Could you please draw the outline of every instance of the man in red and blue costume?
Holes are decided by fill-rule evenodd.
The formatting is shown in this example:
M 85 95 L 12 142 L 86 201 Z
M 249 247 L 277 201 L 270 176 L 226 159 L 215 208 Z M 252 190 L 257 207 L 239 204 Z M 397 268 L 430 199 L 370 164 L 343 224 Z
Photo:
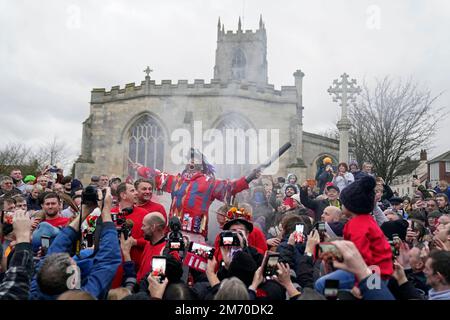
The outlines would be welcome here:
M 181 174 L 173 175 L 161 172 L 156 169 L 145 167 L 140 164 L 133 164 L 133 166 L 141 177 L 154 179 L 156 189 L 171 193 L 172 199 L 169 213 L 170 217 L 176 216 L 181 220 L 183 233 L 188 236 L 190 241 L 199 242 L 205 242 L 208 232 L 208 211 L 212 202 L 216 200 L 228 202 L 233 195 L 249 188 L 249 183 L 253 180 L 258 178 L 261 174 L 261 170 L 255 170 L 248 176 L 233 181 L 216 179 L 214 175 L 214 169 L 212 165 L 208 163 L 203 154 L 191 148 L 191 152 L 190 163 L 187 164 L 185 170 Z

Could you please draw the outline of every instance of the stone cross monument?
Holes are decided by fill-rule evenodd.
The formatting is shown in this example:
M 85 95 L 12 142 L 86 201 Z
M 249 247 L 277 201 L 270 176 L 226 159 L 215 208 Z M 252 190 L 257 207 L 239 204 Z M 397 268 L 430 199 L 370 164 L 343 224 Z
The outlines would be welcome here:
M 339 162 L 344 162 L 348 163 L 348 154 L 349 132 L 351 125 L 350 121 L 348 118 L 348 103 L 356 105 L 356 96 L 361 92 L 361 88 L 356 86 L 356 80 L 354 79 L 348 80 L 349 76 L 345 73 L 341 75 L 342 81 L 334 80 L 333 83 L 334 87 L 330 86 L 328 90 L 327 90 L 330 95 L 334 94 L 333 101 L 336 102 L 341 101 L 340 105 L 342 108 L 341 119 L 337 122 L 337 127 L 339 131 Z

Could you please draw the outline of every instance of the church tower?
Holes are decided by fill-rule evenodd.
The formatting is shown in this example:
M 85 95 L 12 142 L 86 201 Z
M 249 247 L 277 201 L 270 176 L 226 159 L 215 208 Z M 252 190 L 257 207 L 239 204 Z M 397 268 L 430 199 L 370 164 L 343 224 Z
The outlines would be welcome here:
M 243 31 L 240 17 L 238 23 L 238 29 L 236 32 L 230 31 L 225 32 L 225 29 L 219 18 L 217 29 L 217 42 L 216 57 L 214 71 L 214 79 L 219 80 L 224 83 L 233 80 L 252 82 L 263 85 L 268 84 L 267 57 L 267 40 L 265 26 L 262 20 L 262 16 L 260 16 L 259 27 L 255 32 L 248 30 Z

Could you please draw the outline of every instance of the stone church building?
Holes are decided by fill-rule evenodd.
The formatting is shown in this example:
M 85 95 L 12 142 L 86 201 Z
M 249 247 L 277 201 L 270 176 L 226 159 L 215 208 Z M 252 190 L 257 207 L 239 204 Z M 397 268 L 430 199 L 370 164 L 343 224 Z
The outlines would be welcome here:
M 75 165 L 75 176 L 84 182 L 88 182 L 92 174 L 112 174 L 124 177 L 134 174 L 129 167 L 129 160 L 172 173 L 179 173 L 184 166 L 172 162 L 171 151 L 174 146 L 171 136 L 174 130 L 183 128 L 192 132 L 196 121 L 201 121 L 203 130 L 216 129 L 223 131 L 228 128 L 255 129 L 279 129 L 280 146 L 289 140 L 293 145 L 281 158 L 277 176 L 284 176 L 291 172 L 296 173 L 299 179 L 314 178 L 318 164 L 326 156 L 331 157 L 336 165 L 339 152 L 339 141 L 303 131 L 303 92 L 302 85 L 305 74 L 299 70 L 293 72 L 292 85 L 282 87 L 278 90 L 268 82 L 267 39 L 265 26 L 261 17 L 257 31 L 242 30 L 240 19 L 237 31 L 225 31 L 220 19 L 217 28 L 217 45 L 213 79 L 208 82 L 202 79 L 194 80 L 193 84 L 185 80 L 179 80 L 175 83 L 170 80 L 163 80 L 159 83 L 151 79 L 148 67 L 146 79 L 138 85 L 131 83 L 122 88 L 115 86 L 108 91 L 104 89 L 93 89 L 91 93 L 90 114 L 83 124 L 82 151 Z M 217 176 L 221 178 L 235 178 L 247 173 L 257 165 L 240 165 L 216 165 Z

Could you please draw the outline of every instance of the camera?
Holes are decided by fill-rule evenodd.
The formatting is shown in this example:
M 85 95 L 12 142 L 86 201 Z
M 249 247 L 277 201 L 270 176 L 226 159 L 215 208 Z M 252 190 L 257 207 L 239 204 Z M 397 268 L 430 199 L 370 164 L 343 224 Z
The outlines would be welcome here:
M 325 222 L 321 221 L 320 221 L 316 223 L 315 227 L 319 233 L 321 243 L 322 242 L 323 242 L 325 237 L 326 227 Z
M 181 230 L 181 223 L 178 217 L 174 216 L 170 218 L 169 223 L 170 232 L 168 236 L 168 246 L 169 250 L 183 251 L 185 250 L 185 246 L 183 236 L 180 230 Z
M 228 231 L 223 231 L 220 235 L 220 243 L 219 245 L 223 247 L 224 246 L 235 246 L 240 247 L 241 245 L 238 235 L 236 232 Z
M 112 220 L 115 224 L 119 239 L 120 239 L 122 233 L 124 237 L 126 241 L 131 234 L 131 233 L 134 223 L 132 220 L 128 219 L 125 217 L 133 212 L 133 208 L 124 208 L 118 213 L 111 213 L 111 216 Z
M 97 188 L 95 186 L 89 185 L 83 190 L 82 195 L 82 204 L 90 206 L 97 206 L 97 202 L 99 201 L 97 192 Z

